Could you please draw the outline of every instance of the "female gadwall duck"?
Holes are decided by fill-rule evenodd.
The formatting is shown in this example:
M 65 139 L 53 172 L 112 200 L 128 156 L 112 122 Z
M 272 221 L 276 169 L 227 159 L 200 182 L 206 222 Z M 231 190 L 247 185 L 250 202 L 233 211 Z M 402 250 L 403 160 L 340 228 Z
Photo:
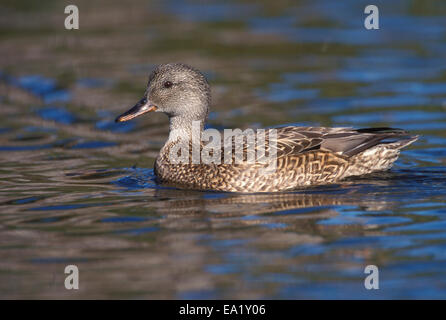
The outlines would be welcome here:
M 294 189 L 304 186 L 333 183 L 350 176 L 356 176 L 389 169 L 398 157 L 400 149 L 415 141 L 419 137 L 410 135 L 404 130 L 388 128 L 371 128 L 365 129 L 287 126 L 275 129 L 237 132 L 228 138 L 215 138 L 216 132 L 206 133 L 204 126 L 208 113 L 211 100 L 210 87 L 205 77 L 197 70 L 182 63 L 160 65 L 151 73 L 144 97 L 132 108 L 118 117 L 117 122 L 126 121 L 148 112 L 164 112 L 170 119 L 170 131 L 168 139 L 156 160 L 154 171 L 160 182 L 191 189 L 227 191 L 234 192 L 273 192 Z M 241 153 L 236 153 L 237 141 L 242 143 Z M 249 139 L 253 137 L 257 138 L 257 143 Z M 198 149 L 194 146 L 198 140 Z

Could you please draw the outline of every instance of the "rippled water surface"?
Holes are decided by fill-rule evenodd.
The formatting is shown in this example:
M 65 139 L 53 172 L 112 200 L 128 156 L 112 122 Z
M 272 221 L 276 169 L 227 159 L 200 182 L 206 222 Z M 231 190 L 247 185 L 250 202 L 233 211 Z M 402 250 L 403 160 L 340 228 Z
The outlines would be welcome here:
M 64 5 L 58 1 L 7 1 L 0 3 L 0 297 L 5 298 L 326 298 L 446 298 L 446 4 L 439 1 L 376 1 L 380 11 L 380 30 L 368 31 L 363 27 L 365 1 L 296 1 L 292 7 L 281 1 L 134 1 L 125 5 L 120 1 L 76 1 L 80 11 L 80 30 L 64 30 Z M 180 60 L 202 70 L 211 82 L 214 97 L 210 125 L 217 128 L 258 127 L 289 123 L 328 126 L 388 126 L 408 129 L 422 137 L 405 151 L 391 171 L 349 180 L 340 184 L 272 194 L 236 194 L 179 190 L 155 184 L 153 162 L 168 133 L 167 118 L 159 113 L 116 125 L 112 119 L 142 97 L 148 74 L 155 64 Z M 80 268 L 80 290 L 70 292 L 64 288 L 64 268 L 71 263 Z M 364 267 L 373 264 L 379 267 L 380 290 L 364 289 Z

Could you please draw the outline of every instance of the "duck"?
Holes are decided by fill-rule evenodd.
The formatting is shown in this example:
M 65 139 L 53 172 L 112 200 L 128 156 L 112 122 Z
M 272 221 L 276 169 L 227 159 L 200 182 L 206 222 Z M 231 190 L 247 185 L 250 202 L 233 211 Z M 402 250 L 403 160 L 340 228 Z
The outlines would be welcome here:
M 233 154 L 225 157 L 237 147 L 235 141 L 243 132 L 235 134 L 229 139 L 221 138 L 222 145 L 215 144 L 220 138 L 204 141 L 202 137 L 206 134 L 205 126 L 211 103 L 211 92 L 209 83 L 203 73 L 188 65 L 181 63 L 160 64 L 151 72 L 143 98 L 127 111 L 117 117 L 116 122 L 128 121 L 146 113 L 159 112 L 166 114 L 169 119 L 169 134 L 155 161 L 154 172 L 159 183 L 187 189 L 245 193 L 279 192 L 299 189 L 311 186 L 337 183 L 349 177 L 360 176 L 390 169 L 400 154 L 400 150 L 418 139 L 418 135 L 412 135 L 405 130 L 385 127 L 356 129 L 349 127 L 325 127 L 279 126 L 269 130 L 262 129 L 252 130 L 242 138 L 242 156 L 237 158 Z M 247 140 L 260 132 L 264 135 L 263 145 L 259 143 L 249 143 Z M 195 161 L 193 154 L 203 155 L 205 150 L 214 161 Z M 254 159 L 248 155 L 260 151 L 264 154 Z M 209 149 L 210 143 L 215 148 Z M 267 154 L 275 156 L 267 158 Z

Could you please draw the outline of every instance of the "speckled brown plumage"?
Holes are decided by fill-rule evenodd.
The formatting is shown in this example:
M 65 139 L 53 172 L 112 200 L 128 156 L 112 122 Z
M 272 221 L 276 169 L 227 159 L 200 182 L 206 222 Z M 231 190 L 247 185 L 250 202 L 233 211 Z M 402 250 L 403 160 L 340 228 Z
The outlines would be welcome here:
M 191 189 L 239 192 L 273 192 L 293 189 L 311 185 L 333 183 L 350 176 L 361 175 L 389 169 L 398 157 L 400 149 L 414 142 L 417 138 L 400 129 L 384 128 L 355 129 L 347 128 L 303 127 L 289 126 L 276 129 L 277 136 L 273 142 L 268 135 L 266 151 L 276 145 L 277 156 L 274 160 L 276 165 L 275 170 L 265 170 L 269 164 L 261 161 L 253 163 L 236 163 L 232 157 L 232 163 L 208 164 L 193 164 L 189 153 L 189 161 L 180 164 L 171 162 L 169 156 L 171 149 L 180 143 L 190 144 L 194 136 L 200 137 L 209 110 L 210 100 L 210 90 L 207 81 L 199 71 L 183 64 L 161 65 L 151 74 L 145 96 L 135 107 L 117 118 L 117 121 L 125 121 L 150 111 L 162 112 L 168 115 L 170 120 L 170 135 L 155 162 L 155 173 L 160 182 Z M 193 121 L 199 121 L 201 129 L 196 133 L 192 128 Z
M 380 130 L 372 129 L 371 133 L 365 129 L 357 130 L 349 128 L 321 128 L 286 127 L 277 129 L 277 165 L 275 170 L 269 174 L 262 171 L 267 165 L 262 163 L 248 164 L 171 164 L 169 160 L 169 150 L 175 143 L 166 144 L 156 161 L 155 172 L 160 181 L 187 188 L 237 192 L 273 192 L 294 189 L 300 187 L 319 184 L 333 183 L 350 176 L 361 175 L 389 169 L 397 158 L 401 148 L 415 141 L 418 137 L 410 136 L 402 130 L 384 128 Z M 347 137 L 355 137 L 361 144 L 348 145 L 351 149 L 342 149 L 343 139 Z M 392 143 L 381 141 L 392 138 L 401 140 Z

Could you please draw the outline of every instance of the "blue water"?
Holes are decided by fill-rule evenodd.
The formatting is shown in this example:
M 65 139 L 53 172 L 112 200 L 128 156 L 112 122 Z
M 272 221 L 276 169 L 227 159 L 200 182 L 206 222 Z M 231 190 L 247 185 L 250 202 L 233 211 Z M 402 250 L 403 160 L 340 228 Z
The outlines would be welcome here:
M 380 30 L 368 31 L 363 26 L 365 1 L 312 1 L 293 4 L 213 0 L 208 3 L 191 1 L 136 2 L 130 6 L 111 3 L 105 9 L 92 2 L 79 31 L 65 32 L 59 24 L 61 9 L 44 2 L 49 20 L 39 10 L 11 5 L 0 13 L 8 28 L 1 34 L 0 94 L 0 298 L 130 298 L 343 299 L 446 299 L 446 92 L 446 4 L 428 1 L 376 1 L 380 11 Z M 113 119 L 142 97 L 150 70 L 158 63 L 173 61 L 189 63 L 206 73 L 213 89 L 213 104 L 207 127 L 219 128 L 273 127 L 282 124 L 365 127 L 384 126 L 403 128 L 420 135 L 420 139 L 404 151 L 391 171 L 350 179 L 334 185 L 312 187 L 285 193 L 239 194 L 182 190 L 157 184 L 153 170 L 154 161 L 168 134 L 167 118 L 157 114 L 117 125 Z M 64 267 L 70 263 L 80 267 L 80 290 L 70 292 L 64 288 Z M 364 267 L 375 264 L 379 270 L 379 290 L 366 290 Z M 23 14 L 33 15 L 30 24 L 23 24 Z

